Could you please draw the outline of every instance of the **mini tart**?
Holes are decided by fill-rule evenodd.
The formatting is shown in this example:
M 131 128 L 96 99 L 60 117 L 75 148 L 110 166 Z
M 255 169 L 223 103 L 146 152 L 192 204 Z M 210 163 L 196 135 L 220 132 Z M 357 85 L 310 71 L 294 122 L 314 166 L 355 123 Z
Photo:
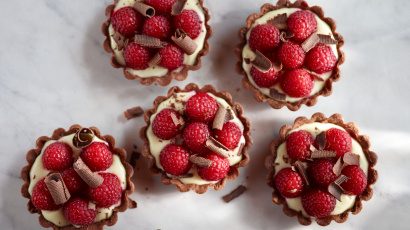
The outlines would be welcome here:
M 348 219 L 349 213 L 358 214 L 362 208 L 362 201 L 366 201 L 370 200 L 373 194 L 372 186 L 377 180 L 378 176 L 377 172 L 374 168 L 377 161 L 377 154 L 370 150 L 370 142 L 367 136 L 360 135 L 357 126 L 351 122 L 346 123 L 340 114 L 335 114 L 327 118 L 323 113 L 314 113 L 310 119 L 303 117 L 297 118 L 292 125 L 288 125 L 282 126 L 279 132 L 279 138 L 273 141 L 270 146 L 271 153 L 266 157 L 265 165 L 270 171 L 267 178 L 267 182 L 270 187 L 274 188 L 272 195 L 272 203 L 279 205 L 283 205 L 283 212 L 290 217 L 297 216 L 299 223 L 303 225 L 310 225 L 313 219 L 320 225 L 325 226 L 330 224 L 333 219 L 338 223 L 343 223 Z M 295 199 L 300 199 L 300 197 L 292 198 L 284 198 L 275 187 L 274 180 L 277 171 L 284 167 L 288 167 L 286 164 L 281 166 L 282 159 L 279 159 L 278 152 L 286 141 L 286 137 L 295 129 L 302 130 L 307 130 L 309 125 L 313 125 L 308 132 L 317 134 L 330 128 L 336 128 L 343 129 L 352 137 L 352 148 L 351 152 L 360 156 L 359 167 L 363 170 L 363 165 L 367 165 L 367 184 L 362 194 L 358 196 L 343 194 L 341 201 L 336 200 L 336 205 L 331 215 L 323 218 L 315 218 L 308 215 L 302 206 L 300 200 L 299 203 L 290 201 Z M 351 206 L 342 207 L 343 202 L 350 202 Z M 283 148 L 283 158 L 287 157 L 286 148 Z M 296 210 L 290 206 L 298 207 L 300 211 Z M 342 212 L 338 214 L 332 214 L 335 212 Z M 339 204 L 340 209 L 336 210 Z M 355 151 L 362 152 L 357 154 Z
M 181 192 L 185 192 L 192 190 L 199 194 L 205 193 L 209 187 L 218 190 L 222 189 L 227 181 L 235 179 L 239 174 L 239 167 L 243 167 L 247 165 L 249 160 L 248 150 L 252 143 L 250 135 L 250 123 L 243 115 L 243 109 L 241 105 L 233 101 L 231 95 L 227 92 L 217 92 L 210 84 L 200 88 L 195 84 L 192 83 L 187 85 L 183 90 L 178 87 L 172 87 L 166 96 L 159 96 L 154 101 L 154 108 L 146 111 L 144 117 L 147 125 L 140 130 L 140 135 L 144 142 L 144 146 L 142 150 L 142 154 L 148 161 L 150 169 L 154 173 L 162 173 L 161 182 L 166 185 L 174 184 Z M 174 108 L 178 107 L 177 103 L 181 103 L 179 105 L 184 112 L 186 102 L 189 98 L 181 99 L 177 94 L 187 94 L 188 97 L 191 97 L 199 92 L 211 95 L 217 100 L 219 105 L 221 105 L 221 101 L 233 111 L 236 122 L 240 122 L 243 127 L 240 142 L 235 149 L 235 155 L 230 155 L 228 159 L 236 156 L 238 157 L 235 164 L 230 163 L 230 167 L 226 176 L 222 179 L 218 181 L 207 181 L 201 178 L 198 174 L 194 164 L 187 174 L 193 174 L 186 177 L 178 177 L 167 174 L 157 159 L 160 156 L 155 157 L 150 147 L 149 132 L 161 143 L 165 141 L 158 138 L 150 130 L 152 126 L 153 116 L 166 108 Z M 176 103 L 171 102 L 169 106 L 162 107 L 161 103 L 166 103 L 171 99 L 176 99 Z M 193 181 L 199 181 L 201 183 L 190 183 Z M 190 92 L 193 95 L 188 95 Z M 192 151 L 190 155 L 194 154 Z M 166 146 L 165 144 L 162 149 Z
M 332 86 L 333 82 L 339 80 L 340 76 L 340 65 L 345 61 L 345 56 L 341 49 L 344 43 L 343 37 L 336 32 L 336 25 L 333 19 L 324 16 L 322 8 L 318 6 L 309 6 L 305 1 L 299 0 L 292 3 L 288 0 L 279 0 L 277 4 L 273 5 L 268 3 L 262 6 L 259 13 L 252 14 L 247 18 L 245 27 L 241 28 L 239 32 L 239 36 L 241 41 L 236 48 L 236 52 L 238 59 L 237 66 L 237 70 L 243 77 L 242 83 L 245 88 L 252 91 L 257 102 L 267 102 L 272 108 L 279 109 L 285 106 L 292 111 L 296 111 L 304 104 L 308 106 L 315 105 L 319 96 L 329 96 L 332 91 Z M 312 12 L 315 16 L 316 20 L 323 28 L 327 25 L 324 31 L 331 32 L 330 36 L 338 42 L 334 45 L 330 45 L 337 59 L 337 61 L 332 71 L 321 74 L 317 74 L 321 79 L 311 76 L 314 80 L 314 86 L 309 96 L 296 98 L 285 94 L 280 85 L 281 77 L 285 69 L 283 69 L 273 62 L 274 69 L 279 71 L 279 80 L 270 88 L 258 87 L 252 77 L 250 71 L 252 63 L 247 63 L 247 59 L 255 56 L 255 52 L 249 48 L 248 39 L 251 31 L 261 20 L 265 21 L 273 19 L 275 15 L 286 13 L 287 16 L 299 10 L 306 10 Z M 272 17 L 265 17 L 268 13 L 272 13 Z M 278 50 L 283 41 L 281 41 L 275 52 Z M 274 93 L 270 92 L 272 88 L 276 90 Z M 321 34 L 317 29 L 314 33 Z M 306 69 L 305 64 L 301 68 Z M 272 12 L 277 10 L 276 14 Z M 292 41 L 291 37 L 287 39 Z
M 74 134 L 83 129 L 80 125 L 73 125 L 67 130 L 59 128 L 54 131 L 51 137 L 43 136 L 38 138 L 36 142 L 36 148 L 32 149 L 28 151 L 26 157 L 28 164 L 21 171 L 21 176 L 24 182 L 21 190 L 22 196 L 29 199 L 27 206 L 30 213 L 38 213 L 40 225 L 47 228 L 70 230 L 81 229 L 103 229 L 104 225 L 111 226 L 117 222 L 118 218 L 118 212 L 123 212 L 130 208 L 136 208 L 137 203 L 129 197 L 134 192 L 134 185 L 131 179 L 133 174 L 133 170 L 129 163 L 126 160 L 127 155 L 125 149 L 115 148 L 115 139 L 109 135 L 101 135 L 100 131 L 95 127 L 88 128 L 93 131 L 94 137 L 92 142 L 97 141 L 102 141 L 108 143 L 111 152 L 118 157 L 119 163 L 124 167 L 125 175 L 124 181 L 125 183 L 125 188 L 123 188 L 120 203 L 113 208 L 111 216 L 107 217 L 108 213 L 105 214 L 107 218 L 103 218 L 99 221 L 87 226 L 76 226 L 69 224 L 66 219 L 62 220 L 68 223 L 64 226 L 59 226 L 49 220 L 44 216 L 42 211 L 37 209 L 33 204 L 31 200 L 30 187 L 32 179 L 30 175 L 31 171 L 35 164 L 36 159 L 40 156 L 44 147 L 48 141 L 56 141 L 64 137 Z M 41 179 L 34 177 L 34 180 L 40 181 Z M 51 214 L 50 216 L 60 216 Z M 48 212 L 55 212 L 53 211 L 45 211 Z M 97 212 L 97 218 L 98 216 L 98 210 Z
M 138 0 L 114 0 L 114 2 L 106 8 L 105 12 L 107 19 L 102 25 L 102 31 L 105 37 L 103 47 L 105 51 L 112 54 L 111 65 L 115 68 L 122 68 L 125 78 L 132 80 L 137 80 L 144 85 L 158 84 L 162 86 L 166 86 L 174 79 L 181 81 L 186 80 L 189 70 L 197 70 L 201 68 L 201 58 L 207 54 L 209 50 L 208 40 L 212 34 L 212 30 L 208 23 L 210 19 L 210 16 L 208 10 L 204 5 L 204 0 L 188 0 L 183 9 L 192 9 L 196 11 L 202 11 L 201 14 L 198 14 L 201 20 L 201 32 L 198 38 L 193 39 L 197 46 L 195 52 L 191 55 L 184 53 L 184 60 L 182 66 L 174 70 L 168 70 L 158 65 L 151 66 L 144 70 L 136 70 L 125 66 L 123 50 L 119 50 L 116 42 L 113 37 L 115 32 L 111 23 L 111 16 L 113 12 L 123 7 L 131 6 Z M 168 43 L 174 44 L 169 37 Z

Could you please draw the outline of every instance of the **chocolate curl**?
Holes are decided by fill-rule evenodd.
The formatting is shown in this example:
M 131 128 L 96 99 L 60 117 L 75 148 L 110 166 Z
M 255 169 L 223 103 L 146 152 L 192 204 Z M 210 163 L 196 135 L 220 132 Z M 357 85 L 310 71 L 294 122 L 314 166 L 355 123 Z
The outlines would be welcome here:
M 341 196 L 344 192 L 344 190 L 341 186 L 341 184 L 349 179 L 349 178 L 344 175 L 341 175 L 332 183 L 328 186 L 328 192 L 332 195 L 338 200 L 341 201 Z
M 148 65 L 149 63 L 149 66 L 152 66 L 150 67 L 158 65 L 161 61 L 162 58 L 160 54 L 158 53 L 149 61 Z
M 356 154 L 350 153 L 345 153 L 343 156 L 343 162 L 347 165 L 359 165 L 360 163 L 360 156 Z
M 76 132 L 73 138 L 73 145 L 77 148 L 82 148 L 86 147 L 92 143 L 94 136 L 94 134 L 92 130 L 88 128 L 83 128 Z
M 305 165 L 300 161 L 296 161 L 294 164 L 295 169 L 300 173 L 302 177 L 305 182 L 306 185 L 309 185 L 309 183 L 308 179 Z
M 323 150 L 326 146 L 326 136 L 325 132 L 321 132 L 318 136 L 317 134 L 316 140 L 318 144 L 319 150 Z
M 95 172 L 92 172 L 88 167 L 83 161 L 81 158 L 77 158 L 79 159 L 73 164 L 74 169 L 79 175 L 90 187 L 95 188 L 99 186 L 103 183 L 103 179 L 104 180 L 102 176 Z
M 175 32 L 175 33 L 171 38 L 173 42 L 183 50 L 186 54 L 191 55 L 194 53 L 197 48 L 197 44 L 183 31 L 179 29 L 178 28 Z
M 241 195 L 247 190 L 247 189 L 248 188 L 243 185 L 239 185 L 238 187 L 228 194 L 222 197 L 223 200 L 227 203 L 228 203 Z
M 250 62 L 254 65 L 252 66 L 254 66 L 263 72 L 265 72 L 269 71 L 272 67 L 272 62 L 265 56 L 259 51 L 258 50 L 254 53 L 256 54 L 255 59 Z
M 223 126 L 226 121 L 228 113 L 227 109 L 220 105 L 215 116 L 212 127 L 214 129 L 222 130 Z
M 133 8 L 144 16 L 150 18 L 154 16 L 155 14 L 155 9 L 152 7 L 141 2 L 135 2 Z
M 319 36 L 315 33 L 313 34 L 306 39 L 301 45 L 302 49 L 306 52 L 310 51 L 313 48 L 320 42 L 320 40 Z
M 172 8 L 171 15 L 176 16 L 174 15 L 178 15 L 182 12 L 185 5 L 187 1 L 188 0 L 178 0 L 173 4 Z
M 136 107 L 135 107 L 128 109 L 124 112 L 124 116 L 125 116 L 127 120 L 131 120 L 130 119 L 138 117 L 144 114 L 144 110 L 139 106 L 138 106 Z
M 319 40 L 320 38 L 320 43 L 327 44 L 337 44 L 338 42 L 338 41 L 334 39 L 329 35 L 322 34 L 318 34 Z
M 286 95 L 282 93 L 281 93 L 276 89 L 273 88 L 269 90 L 271 91 L 269 92 L 271 97 L 276 100 L 279 101 L 285 101 L 286 99 Z
M 336 162 L 332 169 L 333 173 L 336 175 L 340 175 L 342 170 L 344 166 L 342 158 L 339 158 Z
M 127 39 L 119 33 L 117 32 L 115 32 L 112 36 L 114 40 L 117 45 L 117 49 L 119 50 L 123 50 L 127 45 L 128 43 L 128 39 Z
M 164 42 L 163 42 L 158 38 L 153 37 L 145 35 L 140 35 L 138 34 L 134 36 L 134 42 L 142 46 L 152 48 L 163 48 L 168 43 Z
M 212 160 L 207 159 L 202 157 L 200 157 L 196 155 L 193 155 L 189 157 L 189 161 L 201 167 L 210 167 L 212 164 Z
M 183 126 L 185 123 L 182 117 L 178 118 L 177 117 L 174 113 L 170 113 L 172 114 L 170 115 L 173 122 L 175 126 Z
M 225 146 L 214 138 L 212 137 L 210 137 L 206 142 L 205 144 L 208 149 L 216 153 L 225 158 L 227 158 L 229 157 L 229 153 L 231 153 L 231 151 Z
M 311 153 L 311 157 L 312 159 L 323 158 L 329 158 L 336 157 L 336 152 L 332 151 L 322 150 L 316 150 Z
M 56 205 L 64 204 L 66 202 L 71 198 L 70 194 L 64 182 L 60 173 L 52 173 L 45 177 L 45 183 Z
M 287 18 L 287 14 L 285 13 L 275 16 L 273 19 L 269 20 L 268 21 L 268 22 L 278 28 L 276 29 L 282 30 L 287 28 L 287 22 L 286 24 Z

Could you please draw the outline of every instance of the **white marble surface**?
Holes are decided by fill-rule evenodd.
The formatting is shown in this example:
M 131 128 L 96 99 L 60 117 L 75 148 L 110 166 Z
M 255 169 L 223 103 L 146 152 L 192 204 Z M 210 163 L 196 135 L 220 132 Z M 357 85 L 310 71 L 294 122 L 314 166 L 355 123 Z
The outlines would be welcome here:
M 229 90 L 237 101 L 243 103 L 247 116 L 252 120 L 254 145 L 251 151 L 252 161 L 248 167 L 241 170 L 242 176 L 237 180 L 229 183 L 224 190 L 218 192 L 210 191 L 204 195 L 177 192 L 174 187 L 160 185 L 158 177 L 149 175 L 144 167 L 136 171 L 136 191 L 132 196 L 138 203 L 138 208 L 120 215 L 119 222 L 112 229 L 306 229 L 298 225 L 296 219 L 285 216 L 279 207 L 272 205 L 270 201 L 271 189 L 265 185 L 266 172 L 263 168 L 263 159 L 270 141 L 276 135 L 281 124 L 288 123 L 298 116 L 311 114 L 317 111 L 322 111 L 329 115 L 336 112 L 343 113 L 347 121 L 355 121 L 361 126 L 363 133 L 370 134 L 374 150 L 379 153 L 378 169 L 380 176 L 373 199 L 365 203 L 362 213 L 357 216 L 351 216 L 346 224 L 331 224 L 329 229 L 408 229 L 410 220 L 407 216 L 410 211 L 410 173 L 407 165 L 410 161 L 410 105 L 409 101 L 410 72 L 408 66 L 410 62 L 410 2 L 405 0 L 389 1 L 384 0 L 362 1 L 351 0 L 337 1 L 313 0 L 309 3 L 322 5 L 326 13 L 338 22 L 338 30 L 345 38 L 346 44 L 344 48 L 347 58 L 343 68 L 341 81 L 335 84 L 333 96 L 321 99 L 313 109 L 304 107 L 298 112 L 270 109 L 267 105 L 255 103 L 250 93 L 241 88 L 240 77 L 233 69 L 236 61 L 232 51 L 237 42 L 237 31 L 242 26 L 247 15 L 257 10 L 266 0 L 207 0 L 207 5 L 211 11 L 214 34 L 211 40 L 212 51 L 204 60 L 202 70 L 190 74 L 186 81 L 172 84 L 183 86 L 190 82 L 196 82 L 202 85 L 209 83 L 220 89 Z M 48 135 L 57 127 L 67 127 L 75 122 L 88 126 L 96 125 L 105 133 L 114 134 L 119 145 L 131 150 L 134 143 L 141 144 L 137 132 L 143 124 L 142 118 L 126 122 L 122 116 L 122 110 L 138 104 L 148 109 L 156 95 L 163 95 L 169 89 L 156 86 L 146 87 L 123 78 L 121 72 L 112 68 L 109 64 L 110 57 L 101 47 L 103 37 L 99 30 L 104 17 L 104 9 L 109 0 L 25 0 L 11 1 L 1 0 L 0 5 L 0 105 L 0 217 L 1 229 L 23 230 L 40 228 L 36 215 L 29 214 L 26 209 L 27 201 L 20 196 L 20 170 L 25 164 L 25 152 L 34 146 L 35 139 L 42 135 Z M 233 202 L 224 204 L 220 197 L 241 183 L 249 185 L 250 190 Z M 312 224 L 309 229 L 320 229 L 318 225 Z

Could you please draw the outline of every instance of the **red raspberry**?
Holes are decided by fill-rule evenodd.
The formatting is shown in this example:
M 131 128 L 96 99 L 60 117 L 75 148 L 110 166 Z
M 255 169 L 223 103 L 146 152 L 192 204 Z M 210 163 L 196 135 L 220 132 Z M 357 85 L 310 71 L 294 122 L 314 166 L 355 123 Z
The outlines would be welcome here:
M 207 154 L 204 158 L 211 160 L 212 160 L 212 165 L 209 167 L 198 167 L 198 173 L 201 178 L 208 181 L 217 181 L 222 179 L 225 178 L 229 171 L 230 167 L 229 161 L 227 159 L 220 156 L 214 153 L 209 153 L 211 154 Z
M 208 122 L 213 120 L 216 113 L 219 107 L 218 104 L 214 98 L 210 96 L 206 93 L 198 92 L 187 101 L 186 106 L 186 113 L 189 118 L 195 121 Z
M 189 159 L 190 154 L 189 153 L 184 147 L 177 145 L 173 144 L 169 144 L 161 151 L 160 156 L 160 163 L 162 166 L 165 172 L 172 175 L 179 176 L 186 174 L 190 169 L 192 165 Z
M 95 188 L 89 187 L 88 192 L 88 194 L 91 200 L 95 201 L 96 205 L 99 207 L 109 207 L 119 202 L 121 198 L 122 194 L 122 190 L 120 181 L 118 177 L 114 174 L 110 173 L 104 173 L 100 172 L 99 175 L 101 175 L 104 179 L 103 183 L 99 186 Z
M 161 61 L 160 61 L 159 65 L 169 70 L 173 70 L 178 68 L 178 67 L 182 66 L 184 58 L 184 54 L 180 48 L 174 45 L 170 44 L 168 44 L 168 45 L 161 49 L 159 53 L 161 57 Z
M 55 210 L 59 208 L 59 206 L 55 204 L 55 203 L 45 183 L 44 179 L 43 179 L 39 181 L 38 181 L 36 185 L 34 186 L 31 197 L 31 201 L 36 208 L 40 210 Z
M 238 145 L 242 135 L 242 131 L 241 130 L 235 123 L 231 122 L 226 122 L 223 126 L 222 130 L 215 130 L 214 132 L 215 134 L 215 138 L 226 147 L 230 149 L 235 149 Z
M 183 30 L 190 38 L 194 39 L 198 37 L 200 35 L 201 31 L 201 22 L 199 17 L 197 13 L 193 10 L 183 10 L 180 14 L 175 16 L 174 19 L 174 24 L 175 28 Z
M 177 1 L 175 0 L 145 0 L 146 3 L 151 6 L 155 8 L 156 12 L 156 14 L 170 14 L 172 9 L 173 4 Z
M 279 50 L 278 55 L 280 61 L 286 69 L 296 69 L 302 67 L 305 57 L 305 53 L 301 46 L 292 42 L 287 42 L 283 43 Z
M 278 72 L 276 72 L 274 68 L 272 68 L 268 71 L 267 72 L 263 72 L 253 66 L 252 67 L 250 73 L 252 77 L 256 84 L 260 87 L 269 88 L 273 86 L 278 80 Z
M 311 153 L 310 152 L 310 147 L 313 142 L 314 141 L 312 136 L 309 132 L 302 130 L 294 132 L 293 132 L 287 136 L 286 141 L 286 145 L 287 153 L 289 157 L 295 160 L 305 160 L 309 158 Z
M 280 39 L 279 41 L 280 35 L 279 31 L 274 25 L 268 24 L 264 24 L 262 25 L 258 25 L 252 29 L 249 39 L 249 45 L 251 49 L 255 51 L 257 50 L 263 53 L 270 53 L 274 51 L 274 49 L 278 46 Z
M 67 144 L 60 142 L 55 142 L 51 144 L 44 150 L 44 152 L 42 157 L 42 161 L 45 168 L 52 171 L 62 171 L 65 169 L 69 168 L 73 163 L 73 156 L 72 158 L 73 153 L 71 147 Z
M 86 200 L 81 198 L 72 198 L 64 205 L 63 212 L 64 216 L 71 224 L 75 225 L 84 226 L 92 224 L 97 214 L 97 210 L 94 208 L 90 208 L 89 203 L 90 202 Z
M 308 97 L 313 88 L 314 84 L 314 80 L 313 80 L 311 75 L 306 71 L 302 69 L 296 69 L 287 72 L 283 75 L 283 79 L 281 85 L 282 88 L 285 93 L 290 96 L 299 98 L 302 97 Z
M 124 56 L 125 62 L 127 67 L 138 70 L 140 70 L 148 68 L 148 64 L 150 60 L 151 56 L 149 50 L 146 48 L 134 42 L 127 45 L 124 50 Z
M 307 53 L 306 57 L 306 61 L 305 63 L 307 68 L 314 72 L 320 74 L 332 71 L 335 66 L 337 61 L 336 57 L 331 48 L 331 47 L 323 44 L 319 44 L 313 48 Z
M 113 161 L 113 155 L 109 148 L 106 144 L 99 142 L 93 142 L 92 144 L 83 149 L 82 154 L 81 152 L 81 157 L 85 164 L 93 171 L 101 171 L 105 170 L 111 166 Z
M 62 176 L 64 182 L 71 195 L 72 195 L 81 191 L 83 191 L 83 189 L 87 187 L 87 185 L 81 178 L 73 168 L 70 168 L 63 171 Z
M 111 22 L 115 31 L 119 32 L 121 34 L 126 37 L 130 37 L 134 36 L 137 32 L 141 28 L 143 20 L 142 15 L 138 13 L 131 7 L 123 7 L 113 13 L 111 18 Z
M 275 176 L 274 179 L 274 183 L 276 188 L 282 196 L 286 197 L 287 198 L 294 198 L 300 196 L 304 188 L 304 183 L 301 176 L 290 168 L 283 168 L 285 169 L 281 169 Z
M 342 173 L 342 174 L 348 177 L 349 179 L 341 184 L 341 187 L 345 190 L 347 194 L 352 195 L 361 195 L 366 188 L 367 184 L 367 178 L 365 174 L 361 168 L 359 166 L 355 165 L 348 165 L 343 168 Z
M 143 34 L 153 37 L 161 39 L 165 39 L 169 37 L 171 30 L 171 25 L 167 17 L 158 15 L 156 16 L 151 17 L 153 18 L 147 18 L 144 23 L 143 28 Z
M 310 177 L 315 184 L 324 188 L 327 188 L 328 185 L 334 181 L 337 177 L 333 172 L 333 168 L 334 164 L 332 160 L 330 159 L 317 159 L 309 165 L 308 169 L 308 173 Z
M 163 109 L 162 111 L 157 114 L 154 120 L 152 125 L 152 129 L 154 134 L 161 139 L 168 140 L 174 138 L 179 132 L 180 127 L 181 129 L 181 125 L 175 125 L 172 119 L 171 113 L 172 114 L 174 114 L 177 119 L 181 119 L 181 115 L 179 113 L 172 109 Z
M 334 209 L 336 204 L 336 199 L 332 195 L 327 192 L 322 191 L 318 189 L 313 189 L 304 193 L 301 198 L 303 207 L 307 213 L 309 215 L 317 218 L 321 218 L 329 216 Z
M 294 35 L 292 39 L 298 42 L 302 42 L 305 40 L 313 33 L 317 30 L 317 22 L 315 17 L 314 14 L 309 11 L 301 10 L 297 11 L 289 16 L 287 20 L 288 30 Z
M 205 144 L 210 135 L 210 131 L 207 125 L 203 123 L 199 122 L 194 122 L 187 125 L 183 132 L 183 139 L 185 144 L 189 149 L 195 153 L 203 153 L 207 151 Z
M 339 129 L 335 128 L 331 128 L 325 132 L 326 140 L 326 144 L 324 149 L 327 150 L 336 152 L 338 158 L 342 156 L 347 152 L 351 151 L 352 145 L 352 140 L 350 136 L 346 131 Z M 316 140 L 315 142 L 315 146 L 317 147 L 319 146 Z

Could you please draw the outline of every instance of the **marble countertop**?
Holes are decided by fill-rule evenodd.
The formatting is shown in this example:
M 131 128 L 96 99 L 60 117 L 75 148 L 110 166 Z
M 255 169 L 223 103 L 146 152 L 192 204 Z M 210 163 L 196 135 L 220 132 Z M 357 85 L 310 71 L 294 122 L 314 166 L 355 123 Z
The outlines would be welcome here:
M 235 100 L 241 102 L 252 123 L 254 145 L 250 152 L 252 160 L 249 166 L 241 170 L 241 177 L 227 185 L 223 191 L 209 191 L 203 195 L 192 193 L 180 193 L 173 187 L 160 184 L 159 177 L 150 175 L 141 162 L 136 171 L 136 191 L 132 196 L 138 203 L 138 208 L 120 214 L 118 223 L 109 229 L 306 229 L 298 224 L 296 219 L 285 216 L 280 207 L 271 204 L 271 189 L 265 185 L 266 172 L 263 168 L 263 159 L 267 152 L 268 145 L 282 124 L 290 123 L 298 116 L 309 116 L 318 110 L 328 115 L 342 113 L 347 121 L 354 121 L 361 127 L 361 131 L 371 137 L 373 148 L 379 155 L 378 170 L 380 175 L 372 200 L 365 202 L 361 215 L 353 216 L 344 224 L 330 224 L 331 229 L 407 229 L 410 224 L 410 173 L 408 165 L 410 161 L 410 102 L 410 72 L 408 68 L 410 61 L 410 2 L 404 0 L 390 1 L 382 0 L 364 1 L 348 0 L 340 1 L 310 0 L 310 4 L 322 5 L 326 14 L 337 21 L 339 31 L 345 38 L 346 61 L 342 69 L 342 79 L 334 85 L 333 95 L 320 99 L 315 107 L 304 107 L 297 112 L 292 112 L 286 109 L 274 110 L 264 104 L 255 103 L 251 93 L 241 87 L 240 77 L 235 71 L 236 59 L 232 51 L 238 42 L 237 33 L 249 14 L 257 11 L 266 0 L 207 0 L 206 4 L 212 14 L 211 24 L 214 34 L 210 41 L 212 51 L 203 60 L 203 66 L 199 71 L 191 72 L 187 80 L 170 84 L 183 86 L 190 82 L 195 82 L 201 85 L 212 84 L 217 88 L 231 92 Z M 125 80 L 120 71 L 112 68 L 109 63 L 110 56 L 103 51 L 100 26 L 105 18 L 104 10 L 109 0 L 22 0 L 18 1 L 0 1 L 0 32 L 0 153 L 0 228 L 20 230 L 39 229 L 38 216 L 29 214 L 26 209 L 27 200 L 20 196 L 21 181 L 19 177 L 21 168 L 26 164 L 25 152 L 34 146 L 37 137 L 50 134 L 56 127 L 68 127 L 76 122 L 84 126 L 98 126 L 104 133 L 116 136 L 118 144 L 131 152 L 133 144 L 142 145 L 137 133 L 143 125 L 143 118 L 126 121 L 121 115 L 124 110 L 135 105 L 150 108 L 155 97 L 166 93 L 169 87 L 142 86 L 137 82 Z M 221 197 L 243 182 L 250 188 L 246 193 L 229 204 L 222 202 Z M 318 225 L 312 224 L 308 229 L 322 229 Z

